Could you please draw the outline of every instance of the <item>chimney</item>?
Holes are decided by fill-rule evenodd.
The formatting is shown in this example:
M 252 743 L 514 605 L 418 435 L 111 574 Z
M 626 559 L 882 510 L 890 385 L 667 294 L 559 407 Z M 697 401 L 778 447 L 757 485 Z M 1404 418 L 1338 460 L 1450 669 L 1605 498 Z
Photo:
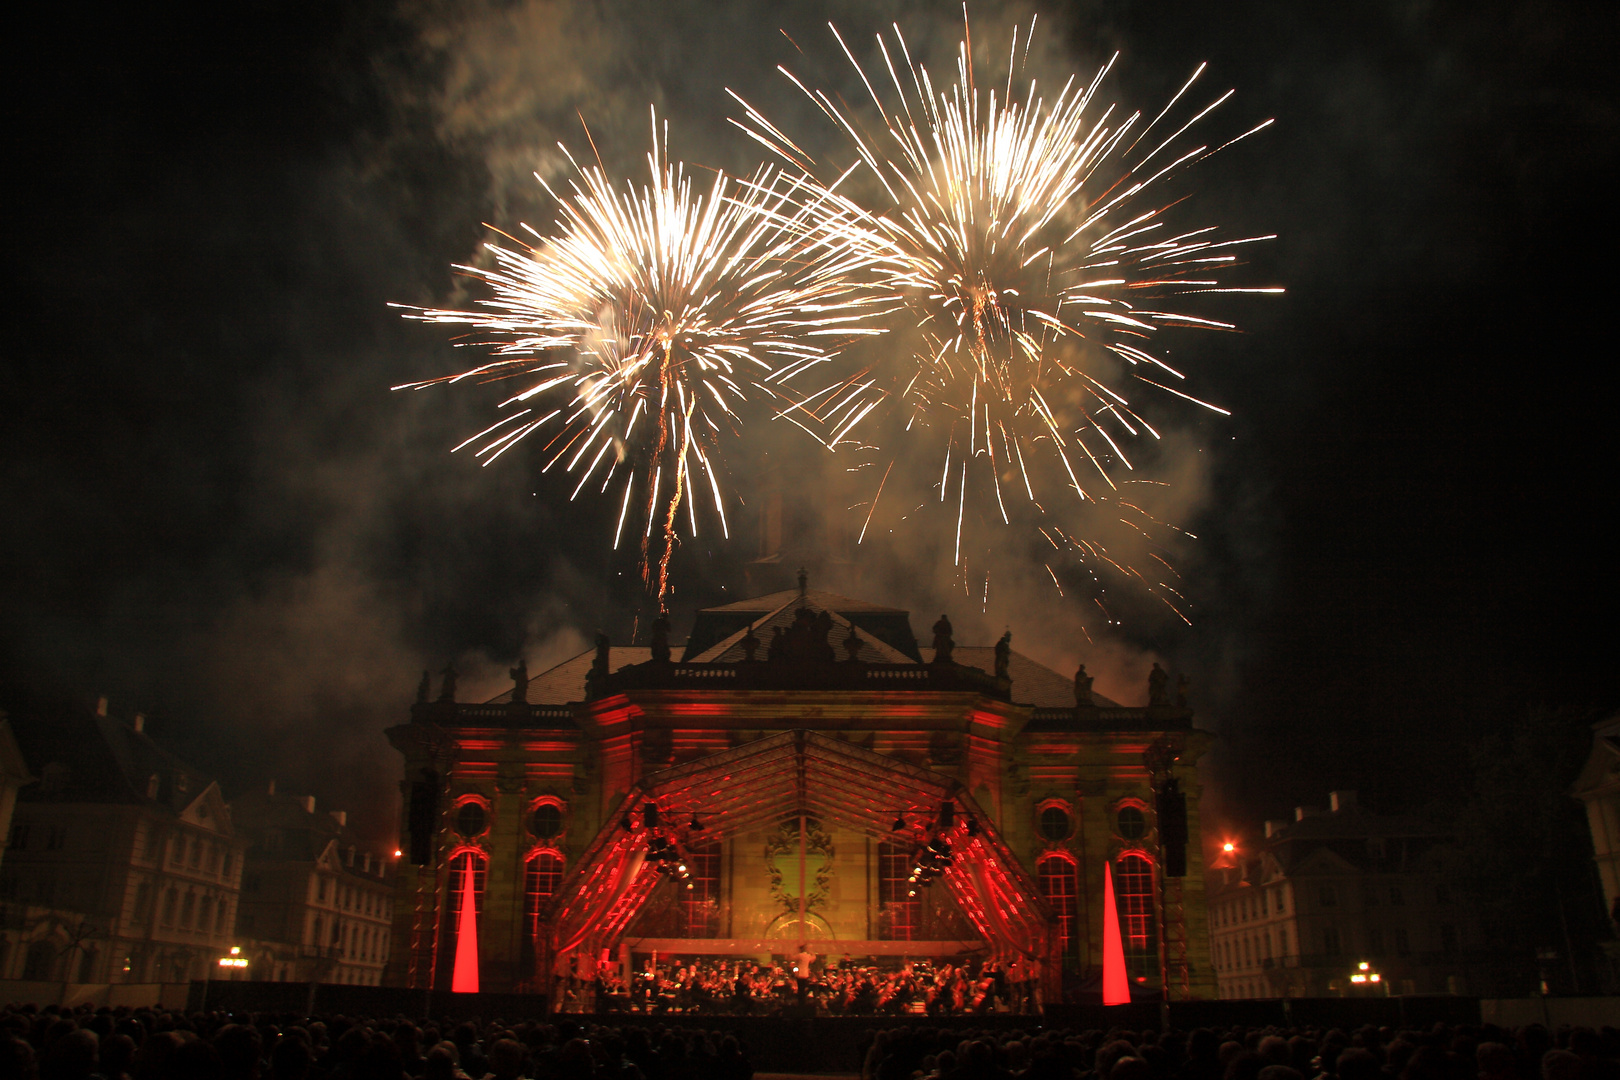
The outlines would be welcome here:
M 315 813 L 316 800 L 314 795 L 302 797 L 301 801 L 306 813 L 313 814 Z
M 1268 839 L 1273 837 L 1285 830 L 1290 823 L 1285 820 L 1274 819 L 1265 821 L 1264 825 L 1265 835 Z
M 372 864 L 372 855 L 368 852 L 363 854 L 362 861 L 362 872 L 368 874 L 371 872 Z
M 98 699 L 95 712 L 96 716 L 105 718 L 108 714 L 108 700 L 106 696 L 100 696 Z
M 268 781 L 268 794 L 272 796 L 276 795 L 276 782 L 273 778 Z
M 134 716 L 132 723 L 133 730 L 138 733 L 144 732 L 145 714 L 141 712 L 137 712 Z
M 346 827 L 346 811 L 338 810 L 334 810 L 329 812 L 333 820 L 341 827 Z
M 1315 816 L 1321 813 L 1319 808 L 1299 806 L 1295 808 L 1295 822 L 1302 821 L 1309 817 Z
M 1357 809 L 1357 792 L 1353 790 L 1337 790 L 1329 793 L 1330 808 L 1333 813 Z

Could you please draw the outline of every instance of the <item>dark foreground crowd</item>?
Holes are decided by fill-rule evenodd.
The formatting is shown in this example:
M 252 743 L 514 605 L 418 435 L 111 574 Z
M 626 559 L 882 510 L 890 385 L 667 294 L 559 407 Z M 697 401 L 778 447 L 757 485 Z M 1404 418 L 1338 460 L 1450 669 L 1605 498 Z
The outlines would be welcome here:
M 875 1034 L 865 1054 L 861 1080 L 1620 1080 L 1620 1031 L 1610 1027 L 1549 1029 L 1539 1024 L 1511 1031 L 1496 1026 L 1439 1025 L 1420 1031 L 1367 1026 L 1353 1030 L 1246 1028 L 1169 1033 L 1120 1031 L 963 1032 L 959 1029 L 901 1028 Z
M 566 1020 L 556 1023 L 414 1023 L 403 1020 L 253 1016 L 187 1015 L 144 1009 L 65 1010 L 0 1007 L 0 1080 L 526 1080 L 750 1080 L 754 1070 L 736 1037 L 693 1029 L 585 1026 Z

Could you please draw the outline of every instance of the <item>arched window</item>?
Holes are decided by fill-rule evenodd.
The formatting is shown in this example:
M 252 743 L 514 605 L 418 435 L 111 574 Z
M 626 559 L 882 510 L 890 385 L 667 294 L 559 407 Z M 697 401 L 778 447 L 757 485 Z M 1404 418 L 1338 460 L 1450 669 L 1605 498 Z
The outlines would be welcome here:
M 538 932 L 538 921 L 540 910 L 548 899 L 555 894 L 564 873 L 564 861 L 561 855 L 554 851 L 540 851 L 528 860 L 525 878 L 525 924 L 528 936 L 532 939 Z
M 459 938 L 458 934 L 464 884 L 467 874 L 471 872 L 475 904 L 475 914 L 480 917 L 484 915 L 488 862 L 483 853 L 469 848 L 464 848 L 452 854 L 450 861 L 443 919 L 441 926 L 438 970 L 442 989 L 449 988 Z
M 716 842 L 708 845 L 687 848 L 685 860 L 690 876 L 683 891 L 682 910 L 682 935 L 688 938 L 707 938 L 717 936 L 719 928 L 720 879 L 721 845 Z
M 525 885 L 524 933 L 521 942 L 520 957 L 522 977 L 531 977 L 535 970 L 540 911 L 560 885 L 566 866 L 561 855 L 554 851 L 539 851 L 530 856 L 526 864 Z
M 1141 855 L 1127 854 L 1115 866 L 1117 902 L 1128 971 L 1133 979 L 1154 977 L 1158 974 L 1157 947 L 1154 923 L 1154 873 L 1152 864 Z
M 1071 860 L 1061 855 L 1053 854 L 1041 859 L 1037 867 L 1038 885 L 1043 896 L 1051 907 L 1058 921 L 1061 954 L 1066 967 L 1078 962 L 1077 908 L 1077 887 L 1075 865 Z
M 881 922 L 879 937 L 886 940 L 913 940 L 919 930 L 921 902 L 909 893 L 915 890 L 908 881 L 912 866 L 912 855 L 908 849 L 882 842 L 878 848 L 878 879 Z

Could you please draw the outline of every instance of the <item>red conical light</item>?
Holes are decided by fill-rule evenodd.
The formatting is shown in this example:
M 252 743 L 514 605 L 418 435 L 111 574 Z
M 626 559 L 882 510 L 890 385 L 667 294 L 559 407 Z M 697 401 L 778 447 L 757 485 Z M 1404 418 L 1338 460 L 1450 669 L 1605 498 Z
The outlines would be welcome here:
M 456 934 L 457 943 L 451 990 L 458 993 L 479 993 L 478 944 L 474 882 L 475 860 L 470 853 L 466 858 L 461 895 L 461 902 Z
M 1121 934 L 1110 865 L 1105 862 L 1104 893 L 1103 960 L 1102 1001 L 1105 1006 L 1128 1004 L 1130 1000 L 1129 982 L 1124 958 Z

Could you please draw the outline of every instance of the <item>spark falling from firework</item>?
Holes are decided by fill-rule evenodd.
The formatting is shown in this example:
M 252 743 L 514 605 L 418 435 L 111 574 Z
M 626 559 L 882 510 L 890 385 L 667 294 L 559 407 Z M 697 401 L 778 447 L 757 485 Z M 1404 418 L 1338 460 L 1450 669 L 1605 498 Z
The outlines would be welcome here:
M 486 244 L 493 266 L 457 268 L 488 285 L 491 295 L 474 310 L 406 309 L 409 317 L 432 323 L 471 326 L 486 334 L 476 343 L 493 347 L 493 358 L 464 372 L 399 387 L 523 378 L 528 384 L 500 403 L 501 419 L 455 448 L 473 447 L 486 466 L 532 435 L 546 434 L 544 472 L 559 465 L 576 476 L 570 500 L 589 487 L 618 500 L 615 550 L 628 527 L 641 530 L 641 571 L 649 596 L 662 608 L 683 504 L 691 536 L 698 535 L 697 499 L 705 496 L 726 534 L 723 441 L 737 432 L 749 405 L 779 398 L 783 381 L 824 361 L 853 336 L 882 332 L 864 324 L 873 299 L 854 285 L 848 271 L 860 258 L 837 227 L 839 209 L 819 207 L 790 176 L 767 166 L 742 182 L 718 173 L 705 197 L 681 164 L 670 162 L 654 115 L 649 186 L 617 190 L 600 164 L 580 167 L 563 195 L 536 177 L 561 207 L 552 236 L 524 227 L 535 243 Z
M 1023 497 L 1047 541 L 1085 561 L 1101 561 L 1141 580 L 1180 616 L 1167 581 L 1115 562 L 1100 539 L 1080 537 L 1053 494 L 1112 510 L 1121 523 L 1142 533 L 1152 517 L 1120 494 L 1119 470 L 1135 470 L 1126 450 L 1131 438 L 1161 436 L 1130 401 L 1133 382 L 1225 415 L 1227 411 L 1182 388 L 1185 378 L 1153 343 L 1166 327 L 1232 330 L 1231 324 L 1180 310 L 1172 298 L 1215 293 L 1277 293 L 1281 289 L 1230 287 L 1220 280 L 1243 246 L 1272 236 L 1219 239 L 1214 226 L 1184 229 L 1172 223 L 1175 198 L 1157 196 L 1167 178 L 1270 125 L 1269 120 L 1219 145 L 1190 145 L 1189 130 L 1232 95 L 1228 90 L 1183 120 L 1171 118 L 1205 70 L 1202 65 L 1151 122 L 1096 103 L 1112 59 L 1084 87 L 1072 77 L 1048 103 L 1033 80 L 1016 84 L 1035 26 L 1022 35 L 1014 31 L 1006 83 L 986 88 L 976 82 L 969 36 L 963 35 L 954 83 L 937 89 L 928 69 L 913 59 L 897 25 L 893 48 L 881 34 L 876 41 L 893 95 L 880 90 L 833 27 L 833 32 L 882 120 L 865 125 L 860 111 L 782 70 L 851 141 L 856 162 L 833 177 L 755 108 L 733 93 L 745 114 L 736 126 L 822 184 L 818 206 L 834 211 L 888 294 L 915 316 L 917 347 L 824 382 L 795 407 L 797 418 L 832 447 L 870 448 L 884 419 L 908 441 L 928 436 L 940 440 L 937 498 L 955 510 L 954 560 L 964 576 L 962 520 L 971 507 L 1008 524 L 1009 503 Z M 890 462 L 867 508 L 862 534 L 869 528 L 894 462 Z M 862 172 L 873 198 L 843 194 L 862 182 Z

